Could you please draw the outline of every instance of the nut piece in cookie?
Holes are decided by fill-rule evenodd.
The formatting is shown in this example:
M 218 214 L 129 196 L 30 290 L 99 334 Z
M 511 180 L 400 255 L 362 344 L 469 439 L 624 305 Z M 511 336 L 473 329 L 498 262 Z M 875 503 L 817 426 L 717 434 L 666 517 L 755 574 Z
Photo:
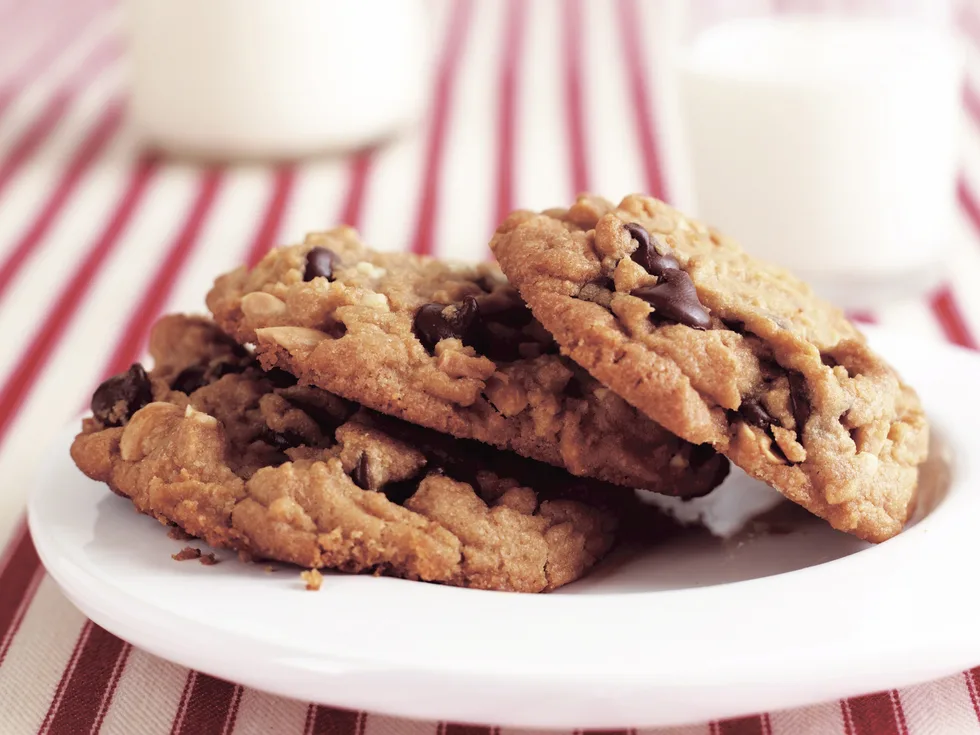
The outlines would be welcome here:
M 582 196 L 569 209 L 514 213 L 499 227 L 491 246 L 505 273 L 568 356 L 635 407 L 687 441 L 709 444 L 748 472 L 839 528 L 871 541 L 882 541 L 902 531 L 914 495 L 919 465 L 926 457 L 929 428 L 918 398 L 839 310 L 817 298 L 808 287 L 783 269 L 750 257 L 735 242 L 655 199 L 634 194 L 617 205 L 596 197 Z
M 405 253 L 383 253 L 367 248 L 350 227 L 309 235 L 304 244 L 274 249 L 251 270 L 240 269 L 218 278 L 207 302 L 219 326 L 242 343 L 253 343 L 262 366 L 283 368 L 310 385 L 317 386 L 372 409 L 461 438 L 474 439 L 563 468 L 573 474 L 677 496 L 692 497 L 709 493 L 725 476 L 729 465 L 713 451 L 700 450 L 663 428 L 562 355 L 556 343 L 495 265 L 446 262 Z M 663 287 L 653 283 L 649 298 L 663 314 L 672 309 L 700 323 L 706 317 L 690 306 L 691 285 L 683 282 Z M 645 261 L 671 263 L 653 249 Z M 652 309 L 641 301 L 644 315 Z
M 76 463 L 88 476 L 107 483 L 113 491 L 131 499 L 137 509 L 217 547 L 229 548 L 250 557 L 288 562 L 310 569 L 376 573 L 474 588 L 531 592 L 551 590 L 581 577 L 611 548 L 619 518 L 636 513 L 634 494 L 598 481 L 574 477 L 559 469 L 472 441 L 460 440 L 363 409 L 320 389 L 299 385 L 280 371 L 264 372 L 246 352 L 229 350 L 226 336 L 205 320 L 178 316 L 163 318 L 154 329 L 150 347 L 156 364 L 150 372 L 132 370 L 109 384 L 127 386 L 109 404 L 112 411 L 86 419 L 70 450 Z

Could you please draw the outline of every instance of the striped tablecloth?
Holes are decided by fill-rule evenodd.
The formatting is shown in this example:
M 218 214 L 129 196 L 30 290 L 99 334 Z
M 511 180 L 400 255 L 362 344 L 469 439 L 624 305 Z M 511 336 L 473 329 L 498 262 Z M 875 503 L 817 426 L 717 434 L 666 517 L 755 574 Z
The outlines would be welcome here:
M 305 231 L 343 222 L 362 228 L 367 241 L 385 247 L 482 259 L 494 224 L 514 205 L 540 208 L 568 201 L 578 191 L 593 190 L 614 198 L 639 190 L 682 202 L 687 184 L 670 136 L 669 80 L 663 69 L 661 3 L 636 0 L 433 0 L 437 61 L 428 116 L 418 131 L 384 148 L 302 165 L 202 168 L 140 156 L 125 123 L 125 69 L 118 7 L 108 0 L 0 0 L 0 336 L 0 556 L 0 733 L 173 733 L 184 735 L 231 733 L 474 733 L 491 730 L 349 712 L 273 697 L 182 668 L 134 649 L 81 616 L 44 573 L 23 525 L 22 508 L 41 451 L 57 429 L 75 418 L 97 382 L 141 357 L 148 327 L 161 312 L 200 309 L 212 276 L 244 261 L 255 262 L 272 244 L 299 239 Z M 980 667 L 941 681 L 801 709 L 671 730 L 686 733 L 980 733 Z M 980 168 L 980 97 L 967 85 L 964 97 L 963 171 L 958 190 L 960 206 L 949 282 L 929 297 L 863 316 L 902 329 L 976 348 L 980 325 Z M 960 21 L 967 43 L 969 68 L 980 85 L 980 17 L 966 10 Z

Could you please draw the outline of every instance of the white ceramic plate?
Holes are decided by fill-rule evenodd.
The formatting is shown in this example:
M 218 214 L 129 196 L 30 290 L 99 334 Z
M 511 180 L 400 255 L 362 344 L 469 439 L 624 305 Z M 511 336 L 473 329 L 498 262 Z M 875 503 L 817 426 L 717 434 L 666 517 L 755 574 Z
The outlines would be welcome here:
M 908 684 L 948 674 L 980 663 L 976 561 L 980 553 L 980 438 L 978 434 L 980 358 L 965 351 L 874 331 L 873 341 L 920 391 L 950 463 L 935 454 L 922 520 L 895 539 L 874 548 L 799 515 L 778 534 L 749 534 L 724 542 L 700 535 L 641 553 L 620 552 L 585 580 L 556 593 L 538 596 L 472 591 L 385 578 L 328 575 L 319 593 L 305 592 L 295 568 L 243 564 L 224 553 L 218 566 L 173 562 L 169 556 L 187 543 L 169 539 L 160 524 L 134 513 L 130 504 L 83 477 L 69 461 L 67 433 L 54 447 L 30 499 L 29 524 L 43 562 L 69 598 L 98 624 L 149 652 L 215 675 L 291 697 L 397 715 L 520 726 L 579 728 L 665 725 L 770 710 Z

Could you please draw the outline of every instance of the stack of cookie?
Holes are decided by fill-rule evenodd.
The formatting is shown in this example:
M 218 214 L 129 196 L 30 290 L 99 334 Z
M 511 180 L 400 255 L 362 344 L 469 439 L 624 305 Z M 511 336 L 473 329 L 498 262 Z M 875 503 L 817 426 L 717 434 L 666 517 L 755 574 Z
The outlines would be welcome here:
M 156 366 L 148 373 L 139 365 L 101 385 L 71 453 L 80 468 L 161 521 L 246 556 L 353 572 L 369 571 L 455 585 L 518 591 L 550 590 L 582 576 L 607 552 L 624 524 L 655 537 L 663 528 L 637 499 L 633 488 L 687 498 L 705 495 L 722 482 L 730 460 L 839 529 L 876 542 L 898 533 L 906 521 L 929 436 L 918 399 L 839 311 L 815 298 L 807 286 L 776 267 L 751 259 L 732 242 L 655 199 L 632 195 L 619 205 L 583 196 L 570 209 L 514 213 L 500 226 L 491 245 L 500 264 L 469 265 L 367 249 L 349 227 L 310 235 L 302 245 L 274 249 L 254 268 L 220 276 L 206 299 L 214 320 L 174 315 L 157 323 L 149 347 Z

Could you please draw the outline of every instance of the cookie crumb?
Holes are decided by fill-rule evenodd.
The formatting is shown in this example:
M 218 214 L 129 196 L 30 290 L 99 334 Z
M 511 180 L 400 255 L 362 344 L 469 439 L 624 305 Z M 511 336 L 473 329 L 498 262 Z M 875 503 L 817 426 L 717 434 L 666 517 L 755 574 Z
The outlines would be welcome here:
M 207 554 L 200 557 L 200 564 L 208 566 L 215 565 L 220 563 L 213 552 Z
M 177 553 L 172 555 L 172 559 L 176 561 L 183 561 L 201 558 L 202 552 L 196 548 L 187 546 Z
M 272 573 L 276 571 L 274 567 L 270 565 L 266 565 L 263 570 L 267 573 Z
M 193 539 L 194 537 L 186 532 L 178 526 L 171 526 L 168 531 L 168 538 L 179 541 Z
M 300 576 L 306 584 L 306 589 L 310 591 L 315 591 L 319 590 L 322 584 L 323 578 L 322 574 L 316 569 L 311 569 L 301 572 Z

